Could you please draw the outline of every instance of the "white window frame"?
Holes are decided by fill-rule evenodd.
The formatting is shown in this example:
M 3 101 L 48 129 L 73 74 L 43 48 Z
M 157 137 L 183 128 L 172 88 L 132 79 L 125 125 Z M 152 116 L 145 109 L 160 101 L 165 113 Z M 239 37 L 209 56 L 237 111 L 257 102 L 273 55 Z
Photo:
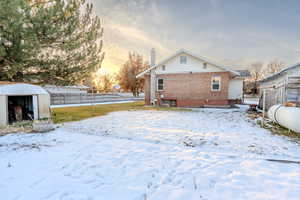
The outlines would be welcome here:
M 187 64 L 187 56 L 185 55 L 181 55 L 180 58 L 180 64 Z M 184 58 L 185 56 L 185 62 L 181 62 L 183 61 L 182 58 Z
M 211 91 L 221 91 L 221 76 L 219 75 L 213 75 L 211 79 Z M 214 78 L 219 78 L 219 88 L 218 89 L 214 89 L 213 86 L 213 82 Z
M 164 88 L 165 82 L 163 78 L 157 78 L 157 91 L 164 91 Z M 162 83 L 163 89 L 159 89 L 159 80 L 163 80 L 163 85 Z

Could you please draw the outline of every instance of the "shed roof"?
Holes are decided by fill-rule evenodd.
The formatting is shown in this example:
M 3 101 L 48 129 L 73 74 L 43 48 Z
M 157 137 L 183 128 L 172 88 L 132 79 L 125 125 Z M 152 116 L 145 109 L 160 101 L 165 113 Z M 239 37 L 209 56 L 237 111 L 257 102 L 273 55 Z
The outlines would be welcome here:
M 33 95 L 44 94 L 48 94 L 48 92 L 46 90 L 39 86 L 30 84 L 13 82 L 8 82 L 0 81 L 0 95 Z

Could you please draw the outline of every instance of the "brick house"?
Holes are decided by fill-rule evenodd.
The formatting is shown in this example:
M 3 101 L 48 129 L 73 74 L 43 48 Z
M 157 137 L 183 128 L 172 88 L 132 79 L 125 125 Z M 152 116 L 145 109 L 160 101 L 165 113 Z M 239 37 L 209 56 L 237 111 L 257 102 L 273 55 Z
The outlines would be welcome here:
M 169 104 L 171 106 L 188 107 L 219 106 L 226 107 L 232 104 L 243 100 L 243 78 L 239 72 L 231 70 L 223 66 L 214 63 L 202 57 L 200 57 L 186 50 L 180 50 L 171 56 L 159 63 L 155 65 L 155 50 L 152 48 L 151 55 L 151 67 L 143 72 L 137 75 L 138 78 L 144 77 L 145 81 L 144 91 L 145 93 L 145 104 L 148 105 L 154 104 L 159 105 Z

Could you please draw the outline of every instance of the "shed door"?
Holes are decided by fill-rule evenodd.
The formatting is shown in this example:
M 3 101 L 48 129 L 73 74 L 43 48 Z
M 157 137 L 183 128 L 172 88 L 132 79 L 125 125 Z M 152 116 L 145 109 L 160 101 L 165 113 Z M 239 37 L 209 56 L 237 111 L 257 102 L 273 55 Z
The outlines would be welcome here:
M 39 119 L 38 106 L 38 99 L 37 95 L 33 95 L 33 106 L 34 120 L 38 120 Z

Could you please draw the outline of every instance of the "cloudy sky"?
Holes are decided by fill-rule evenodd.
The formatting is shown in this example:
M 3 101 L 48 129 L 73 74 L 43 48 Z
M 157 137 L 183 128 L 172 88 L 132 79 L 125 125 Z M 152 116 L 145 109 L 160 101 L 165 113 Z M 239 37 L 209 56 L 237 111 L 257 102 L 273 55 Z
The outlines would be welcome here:
M 128 52 L 133 51 L 143 54 L 145 59 L 148 60 L 150 49 L 154 47 L 157 53 L 157 59 L 160 60 L 178 50 L 183 48 L 222 64 L 230 65 L 236 68 L 242 68 L 254 61 L 260 61 L 267 62 L 273 59 L 278 59 L 287 64 L 292 64 L 300 61 L 300 0 L 256 0 L 87 0 L 94 4 L 95 12 L 103 21 L 104 33 L 104 49 L 107 54 L 102 67 L 110 72 L 116 72 L 122 64 L 126 60 Z

